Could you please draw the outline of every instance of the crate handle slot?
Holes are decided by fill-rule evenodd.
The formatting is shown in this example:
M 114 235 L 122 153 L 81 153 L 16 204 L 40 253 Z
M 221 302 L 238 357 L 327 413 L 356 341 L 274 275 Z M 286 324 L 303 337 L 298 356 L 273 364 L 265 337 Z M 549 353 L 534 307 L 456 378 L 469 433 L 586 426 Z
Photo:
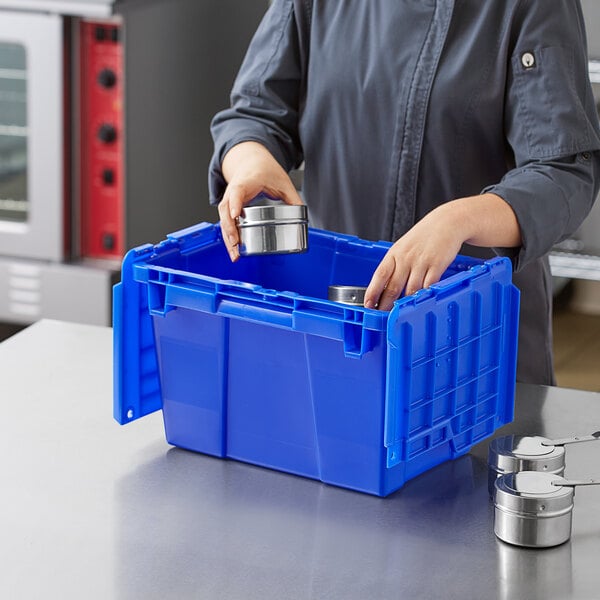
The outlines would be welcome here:
M 251 321 L 263 323 L 268 322 L 275 325 L 292 329 L 293 325 L 292 313 L 287 310 L 271 305 L 268 306 L 261 303 L 256 303 L 246 302 L 242 303 L 228 298 L 222 298 L 218 304 L 217 313 L 225 316 L 236 317 Z
M 149 314 L 162 317 L 177 308 L 200 310 L 227 317 L 238 318 L 262 324 L 267 324 L 309 334 L 331 338 L 342 342 L 345 357 L 359 358 L 371 349 L 374 344 L 371 333 L 357 317 L 355 313 L 344 309 L 337 314 L 324 311 L 318 301 L 314 303 L 308 302 L 304 299 L 291 297 L 255 286 L 251 289 L 244 289 L 243 286 L 229 283 L 208 285 L 204 282 L 196 282 L 173 276 L 169 278 L 147 278 L 147 298 Z

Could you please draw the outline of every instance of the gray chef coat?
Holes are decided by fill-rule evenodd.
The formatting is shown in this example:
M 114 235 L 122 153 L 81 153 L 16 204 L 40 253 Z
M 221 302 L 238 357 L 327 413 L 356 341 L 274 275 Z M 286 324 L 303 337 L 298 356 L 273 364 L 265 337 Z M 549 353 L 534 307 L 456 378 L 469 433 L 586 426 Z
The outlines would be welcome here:
M 220 167 L 223 156 L 233 145 L 250 139 L 264 144 L 287 171 L 305 161 L 304 193 L 312 226 L 358 235 L 369 240 L 396 240 L 421 217 L 445 201 L 488 191 L 503 197 L 514 209 L 521 229 L 522 245 L 519 249 L 493 249 L 511 257 L 522 296 L 517 379 L 525 382 L 553 384 L 551 325 L 551 280 L 546 255 L 553 245 L 574 232 L 592 207 L 600 179 L 600 129 L 588 78 L 585 34 L 580 0 L 275 0 L 255 34 L 232 90 L 231 107 L 216 115 L 211 126 L 216 149 L 209 171 L 210 198 L 213 203 L 220 201 L 226 185 Z M 492 256 L 492 250 L 463 247 L 463 253 Z

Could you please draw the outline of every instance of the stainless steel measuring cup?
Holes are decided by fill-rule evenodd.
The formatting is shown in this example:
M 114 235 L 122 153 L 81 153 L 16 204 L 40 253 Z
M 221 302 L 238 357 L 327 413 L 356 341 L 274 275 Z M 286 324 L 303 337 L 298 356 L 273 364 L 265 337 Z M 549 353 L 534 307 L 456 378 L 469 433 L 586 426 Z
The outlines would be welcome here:
M 509 435 L 492 440 L 488 448 L 488 493 L 492 496 L 496 479 L 504 474 L 522 471 L 538 471 L 562 476 L 565 466 L 565 445 L 575 443 L 600 440 L 600 430 L 590 435 L 576 436 L 552 440 L 541 436 L 525 436 Z
M 365 293 L 367 288 L 362 286 L 342 285 L 331 285 L 328 289 L 328 299 L 334 301 L 355 306 L 363 306 Z
M 509 473 L 501 476 L 495 481 L 493 498 L 494 502 L 494 534 L 503 541 L 515 545 L 536 548 L 552 547 L 566 542 L 571 536 L 574 490 L 575 486 L 592 485 L 600 485 L 600 480 L 567 480 L 554 474 L 535 471 L 523 471 L 516 473 Z
M 245 207 L 237 220 L 237 225 L 240 238 L 239 252 L 241 256 L 264 254 L 298 253 L 306 251 L 308 246 L 308 226 L 307 207 L 303 205 L 289 205 L 279 201 L 263 200 Z

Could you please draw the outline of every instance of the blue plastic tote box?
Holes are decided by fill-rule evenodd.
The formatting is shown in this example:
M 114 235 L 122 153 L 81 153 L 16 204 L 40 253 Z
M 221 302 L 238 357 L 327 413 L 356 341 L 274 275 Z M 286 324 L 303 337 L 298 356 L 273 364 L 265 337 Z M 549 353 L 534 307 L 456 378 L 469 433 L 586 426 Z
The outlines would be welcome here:
M 458 256 L 438 284 L 397 301 L 389 313 L 328 301 L 329 285 L 365 286 L 390 245 L 310 228 L 306 253 L 244 257 L 232 265 L 227 254 L 218 225 L 204 223 L 173 234 L 157 245 L 144 245 L 129 251 L 122 264 L 122 280 L 114 288 L 114 417 L 122 425 L 162 408 L 167 442 L 176 446 L 220 457 L 228 457 L 384 497 L 402 486 L 407 480 L 444 461 L 457 457 L 513 419 L 519 294 L 511 281 L 511 263 L 503 257 L 485 261 Z

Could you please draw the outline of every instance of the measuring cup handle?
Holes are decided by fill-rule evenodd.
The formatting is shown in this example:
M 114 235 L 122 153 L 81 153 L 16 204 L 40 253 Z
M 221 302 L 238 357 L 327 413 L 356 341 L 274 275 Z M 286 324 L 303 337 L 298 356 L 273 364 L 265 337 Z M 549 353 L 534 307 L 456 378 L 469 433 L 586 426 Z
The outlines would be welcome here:
M 572 487 L 579 486 L 600 485 L 600 480 L 596 480 L 592 479 L 588 480 L 563 480 L 557 479 L 559 480 L 552 481 L 552 485 L 559 486 L 559 487 L 563 486 L 567 486 Z
M 581 436 L 576 436 L 567 438 L 563 438 L 554 440 L 542 441 L 542 445 L 547 446 L 562 446 L 567 444 L 583 442 L 600 440 L 600 430 L 589 435 Z

